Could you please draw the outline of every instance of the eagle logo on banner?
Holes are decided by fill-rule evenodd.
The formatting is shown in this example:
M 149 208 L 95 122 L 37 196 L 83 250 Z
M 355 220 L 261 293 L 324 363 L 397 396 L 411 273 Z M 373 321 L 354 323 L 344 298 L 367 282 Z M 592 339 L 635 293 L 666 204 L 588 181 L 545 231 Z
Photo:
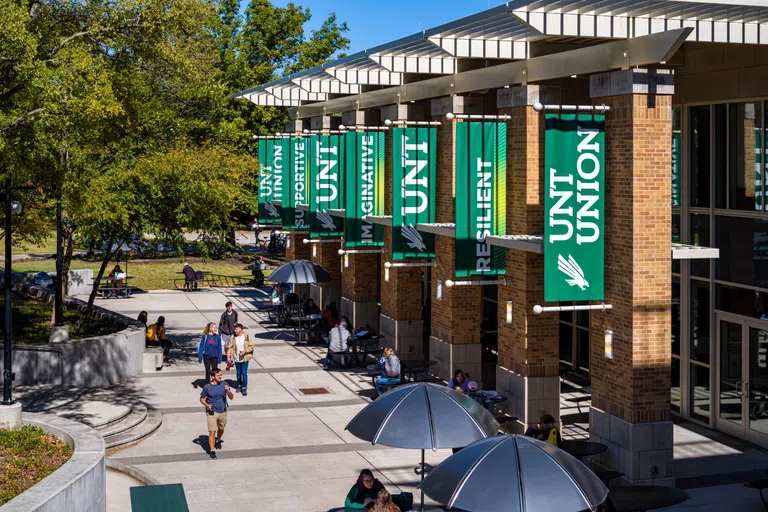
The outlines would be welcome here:
M 280 215 L 275 206 L 272 202 L 268 202 L 264 204 L 264 206 L 268 214 L 273 217 L 280 217 Z
M 416 230 L 412 224 L 401 227 L 402 236 L 408 240 L 407 245 L 411 248 L 421 252 L 425 252 L 427 248 L 423 241 L 421 234 Z
M 317 212 L 316 217 L 319 222 L 320 222 L 322 227 L 327 230 L 336 232 L 337 228 L 331 215 L 325 211 Z
M 582 291 L 589 287 L 589 284 L 585 277 L 584 273 L 581 267 L 573 257 L 569 254 L 567 261 L 561 254 L 558 254 L 558 270 L 559 270 L 571 278 L 565 281 L 571 286 L 578 286 Z

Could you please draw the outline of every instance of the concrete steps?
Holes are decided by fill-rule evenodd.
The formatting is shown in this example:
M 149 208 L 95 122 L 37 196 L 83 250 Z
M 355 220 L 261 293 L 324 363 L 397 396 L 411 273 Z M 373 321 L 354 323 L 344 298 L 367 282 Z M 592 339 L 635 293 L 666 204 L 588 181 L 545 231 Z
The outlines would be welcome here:
M 162 425 L 162 415 L 156 410 L 141 403 L 134 405 L 128 414 L 101 426 L 97 429 L 104 438 L 107 450 L 124 446 L 135 443 L 147 437 L 156 431 Z

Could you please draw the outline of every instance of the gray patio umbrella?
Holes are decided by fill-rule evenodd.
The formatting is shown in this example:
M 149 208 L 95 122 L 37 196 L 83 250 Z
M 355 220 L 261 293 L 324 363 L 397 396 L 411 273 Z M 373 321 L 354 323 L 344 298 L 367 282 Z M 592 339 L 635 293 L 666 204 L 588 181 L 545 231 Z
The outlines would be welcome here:
M 310 261 L 301 259 L 289 262 L 282 265 L 272 272 L 269 278 L 271 282 L 279 282 L 295 284 L 307 284 L 330 281 L 330 277 L 327 271 L 322 267 Z
M 455 508 L 473 512 L 497 511 L 530 512 L 545 510 L 557 510 L 561 512 L 573 512 L 593 509 L 605 501 L 608 495 L 608 489 L 597 476 L 579 461 L 561 449 L 533 438 L 514 435 L 499 435 L 475 442 L 444 461 L 427 476 L 420 486 L 423 493 L 451 509 Z
M 399 386 L 382 395 L 359 412 L 346 427 L 349 432 L 363 440 L 396 448 L 421 449 L 422 480 L 424 477 L 424 449 L 460 448 L 498 433 L 499 425 L 491 414 L 481 405 L 467 396 L 452 389 L 434 384 L 421 382 Z M 423 510 L 423 493 L 420 502 Z

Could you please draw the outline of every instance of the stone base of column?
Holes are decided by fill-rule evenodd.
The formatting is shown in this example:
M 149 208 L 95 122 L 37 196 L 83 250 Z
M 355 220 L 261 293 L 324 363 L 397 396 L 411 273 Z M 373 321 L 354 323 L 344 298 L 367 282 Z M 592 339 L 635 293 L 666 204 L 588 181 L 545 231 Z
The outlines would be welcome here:
M 384 337 L 381 344 L 384 347 L 392 347 L 400 358 L 405 361 L 425 360 L 423 336 L 423 321 L 419 320 L 396 320 L 384 315 L 379 315 L 379 331 Z
M 379 328 L 379 306 L 378 302 L 369 301 L 365 302 L 359 301 L 354 301 L 341 297 L 340 312 L 342 316 L 349 316 L 352 326 L 356 329 L 368 325 L 378 332 Z
M 320 286 L 316 284 L 310 284 L 309 296 L 313 299 L 320 309 L 323 311 L 330 301 L 335 301 L 338 309 L 341 302 L 341 292 L 340 288 L 325 286 Z
M 506 413 L 519 419 L 509 433 L 523 433 L 528 425 L 538 423 L 540 416 L 544 414 L 551 414 L 559 424 L 560 418 L 559 402 L 560 396 L 560 382 L 558 376 L 526 377 L 502 366 L 496 366 L 496 389 L 501 395 L 509 397 L 507 401 L 498 405 Z
M 472 380 L 476 381 L 482 390 L 482 371 L 481 367 L 482 353 L 482 349 L 481 344 L 477 343 L 465 344 L 451 344 L 433 336 L 429 339 L 429 358 L 438 362 L 433 368 L 432 373 L 438 377 L 447 380 L 451 379 L 455 370 L 460 369 Z
M 626 485 L 658 485 L 675 486 L 673 454 L 674 441 L 672 421 L 633 424 L 599 409 L 591 407 L 589 415 L 590 419 L 590 441 L 599 442 L 607 446 L 606 452 L 592 458 L 589 462 L 595 469 L 610 469 L 624 473 L 624 477 L 613 480 L 611 484 Z

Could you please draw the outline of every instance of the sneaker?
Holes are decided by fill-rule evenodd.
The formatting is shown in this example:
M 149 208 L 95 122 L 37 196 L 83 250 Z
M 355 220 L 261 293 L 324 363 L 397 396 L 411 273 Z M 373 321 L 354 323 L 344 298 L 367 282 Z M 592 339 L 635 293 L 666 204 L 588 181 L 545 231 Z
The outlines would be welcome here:
M 209 453 L 210 458 L 216 460 L 217 458 L 216 452 L 212 450 Z
M 244 387 L 241 392 L 243 396 L 247 396 L 247 391 Z
M 221 449 L 222 447 L 222 441 L 220 440 L 216 440 L 215 443 L 215 448 L 217 449 Z

